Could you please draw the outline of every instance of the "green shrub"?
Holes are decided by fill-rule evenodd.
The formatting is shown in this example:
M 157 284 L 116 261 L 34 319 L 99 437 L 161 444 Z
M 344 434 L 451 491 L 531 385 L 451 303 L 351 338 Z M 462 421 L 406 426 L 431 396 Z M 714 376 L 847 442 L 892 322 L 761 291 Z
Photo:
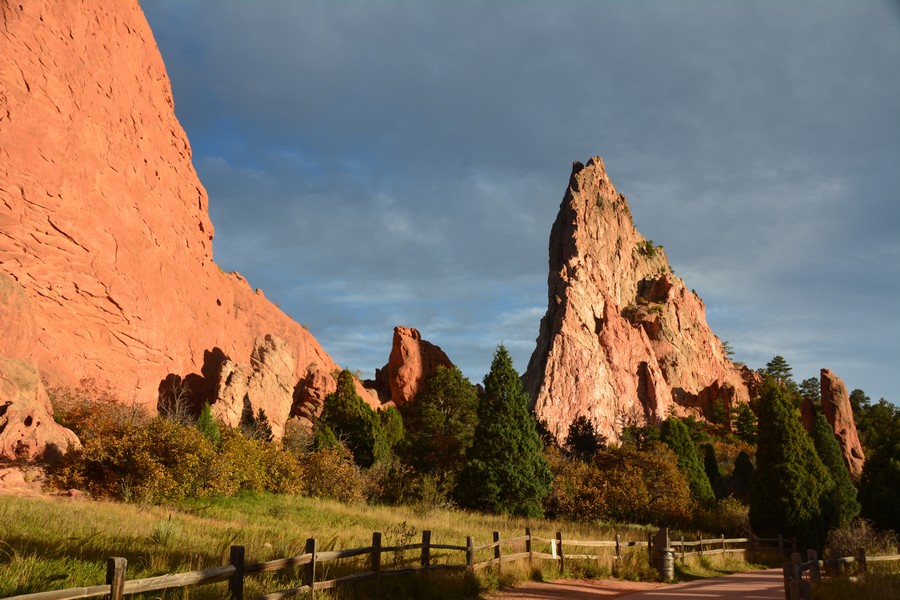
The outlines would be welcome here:
M 209 403 L 204 403 L 197 421 L 197 429 L 208 439 L 215 445 L 219 444 L 221 440 L 221 432 L 217 420 L 213 417 Z

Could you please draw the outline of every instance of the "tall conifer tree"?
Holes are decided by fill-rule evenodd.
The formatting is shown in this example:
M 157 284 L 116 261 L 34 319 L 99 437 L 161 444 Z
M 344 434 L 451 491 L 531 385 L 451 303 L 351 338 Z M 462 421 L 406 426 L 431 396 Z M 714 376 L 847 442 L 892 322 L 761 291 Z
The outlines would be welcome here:
M 857 499 L 857 491 L 851 480 L 838 443 L 833 430 L 822 413 L 816 410 L 812 434 L 813 441 L 817 452 L 824 465 L 831 475 L 834 483 L 833 489 L 825 495 L 823 506 L 823 517 L 826 529 L 847 527 L 850 523 L 860 512 L 860 505 Z
M 497 513 L 505 513 L 528 516 L 542 515 L 542 501 L 548 492 L 552 477 L 547 462 L 542 453 L 543 445 L 536 431 L 535 422 L 527 409 L 528 397 L 524 390 L 519 376 L 505 347 L 500 345 L 495 353 L 490 372 L 484 377 L 484 392 L 478 403 L 476 411 L 478 420 L 473 442 L 466 455 L 466 463 L 460 475 L 457 487 L 457 498 L 462 506 Z
M 773 380 L 763 384 L 758 404 L 758 422 L 757 464 L 751 485 L 749 515 L 754 530 L 761 533 L 779 533 L 800 538 L 802 543 L 820 546 L 824 537 L 822 513 L 823 496 L 834 487 L 833 480 L 817 454 L 812 441 L 801 425 L 798 412 L 785 389 Z
M 711 503 L 714 499 L 714 495 L 710 481 L 706 474 L 703 464 L 699 458 L 687 426 L 677 418 L 670 417 L 663 424 L 661 430 L 661 440 L 673 450 L 678 458 L 678 468 L 687 476 L 693 499 L 703 503 Z

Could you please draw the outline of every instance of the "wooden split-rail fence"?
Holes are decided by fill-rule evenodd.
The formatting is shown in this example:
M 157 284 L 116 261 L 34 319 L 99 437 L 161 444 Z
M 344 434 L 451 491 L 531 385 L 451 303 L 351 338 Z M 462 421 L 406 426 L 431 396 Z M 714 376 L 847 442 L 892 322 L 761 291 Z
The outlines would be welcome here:
M 900 561 L 900 547 L 897 548 L 898 554 L 890 555 L 868 556 L 864 548 L 858 549 L 856 555 L 820 560 L 815 550 L 811 549 L 807 550 L 807 560 L 803 561 L 800 553 L 794 551 L 791 555 L 791 561 L 785 563 L 783 567 L 785 600 L 812 600 L 812 584 L 821 581 L 823 573 L 830 576 L 838 576 L 851 564 L 857 564 L 860 572 L 866 573 L 869 563 Z
M 229 600 L 244 600 L 245 578 L 284 570 L 299 569 L 301 585 L 258 596 L 253 600 L 278 600 L 303 593 L 314 599 L 316 591 L 329 589 L 361 581 L 405 574 L 438 571 L 475 571 L 513 561 L 549 560 L 557 562 L 560 573 L 566 572 L 566 560 L 600 560 L 611 557 L 614 567 L 620 563 L 625 549 L 638 547 L 646 548 L 652 564 L 654 555 L 654 536 L 649 533 L 646 541 L 623 541 L 617 533 L 615 539 L 594 541 L 564 539 L 561 531 L 551 538 L 535 537 L 527 527 L 523 536 L 501 540 L 499 532 L 493 532 L 491 544 L 476 545 L 472 536 L 467 537 L 465 546 L 433 543 L 430 531 L 423 531 L 420 543 L 391 546 L 382 546 L 382 533 L 374 532 L 370 546 L 341 550 L 320 550 L 314 537 L 307 540 L 304 553 L 298 556 L 251 563 L 245 561 L 244 546 L 231 546 L 229 564 L 200 570 L 132 580 L 127 580 L 127 562 L 125 558 L 113 557 L 108 558 L 106 583 L 90 587 L 73 588 L 13 596 L 3 600 L 72 600 L 102 596 L 115 600 L 120 600 L 126 595 L 203 585 L 227 581 Z M 664 548 L 674 556 L 677 546 L 679 557 L 712 555 L 729 552 L 784 551 L 783 537 L 766 539 L 754 538 L 721 538 L 670 541 L 672 548 Z M 330 579 L 322 579 L 323 563 L 349 558 L 366 556 L 367 569 Z M 382 563 L 385 554 L 419 552 L 418 564 L 389 567 Z M 608 548 L 608 552 L 603 555 L 576 553 L 573 549 Z M 464 554 L 464 562 L 455 563 L 446 561 L 452 551 Z M 442 553 L 440 557 L 435 557 L 434 551 Z

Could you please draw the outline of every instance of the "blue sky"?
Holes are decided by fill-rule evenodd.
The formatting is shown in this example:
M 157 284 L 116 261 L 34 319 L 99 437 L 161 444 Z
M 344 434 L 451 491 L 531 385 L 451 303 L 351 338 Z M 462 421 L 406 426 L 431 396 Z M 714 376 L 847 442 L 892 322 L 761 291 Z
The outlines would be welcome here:
M 900 351 L 900 2 L 691 0 L 434 2 L 143 0 L 144 8 L 172 80 L 177 114 L 191 141 L 195 166 L 209 193 L 216 261 L 226 270 L 236 270 L 312 332 L 337 362 L 370 376 L 387 361 L 394 325 L 410 325 L 444 349 L 473 381 L 481 381 L 497 343 L 506 343 L 520 372 L 527 364 L 547 302 L 547 240 L 574 161 L 602 155 L 614 184 L 629 200 L 636 226 L 646 237 L 664 245 L 677 274 L 705 300 L 712 330 L 733 346 L 738 359 L 757 369 L 777 353 L 789 360 L 798 381 L 829 367 L 852 388 L 897 402 Z

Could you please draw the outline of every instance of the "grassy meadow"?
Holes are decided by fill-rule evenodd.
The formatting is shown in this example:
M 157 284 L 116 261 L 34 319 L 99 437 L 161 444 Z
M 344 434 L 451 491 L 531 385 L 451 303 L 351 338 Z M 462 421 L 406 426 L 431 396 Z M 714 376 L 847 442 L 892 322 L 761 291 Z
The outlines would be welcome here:
M 375 506 L 276 494 L 242 494 L 232 497 L 183 501 L 167 507 L 55 497 L 30 498 L 0 497 L 0 597 L 56 589 L 103 584 L 108 556 L 122 556 L 128 560 L 128 579 L 140 578 L 227 564 L 230 545 L 245 545 L 248 563 L 303 554 L 306 538 L 315 537 L 321 550 L 370 546 L 373 531 L 381 531 L 385 546 L 420 542 L 422 530 L 432 530 L 432 543 L 465 545 L 466 536 L 474 536 L 476 545 L 488 543 L 494 530 L 506 539 L 523 535 L 526 527 L 531 527 L 534 535 L 548 538 L 562 530 L 565 539 L 613 539 L 618 532 L 623 540 L 645 541 L 647 529 L 635 526 L 614 527 L 497 516 L 454 510 Z M 534 571 L 525 564 L 504 564 L 502 576 L 487 568 L 474 578 L 460 574 L 439 575 L 449 580 L 442 586 L 428 585 L 429 597 L 475 597 L 481 592 L 525 578 L 554 578 L 560 576 L 553 562 L 535 563 Z M 634 579 L 652 579 L 657 574 L 649 566 L 645 547 L 629 550 L 618 575 Z M 288 587 L 300 574 L 287 572 L 267 576 L 269 581 L 248 578 L 247 596 Z M 598 577 L 611 575 L 611 561 L 567 562 L 572 575 Z M 167 597 L 220 597 L 225 591 L 224 583 L 205 587 L 169 591 Z M 402 557 L 387 553 L 383 558 L 385 569 L 418 560 L 417 552 Z M 461 552 L 433 551 L 433 560 L 460 563 L 466 560 Z M 319 576 L 334 576 L 342 566 L 332 561 Z M 396 597 L 421 597 L 421 589 L 399 590 Z M 406 578 L 406 582 L 385 585 L 416 586 Z M 354 593 L 352 589 L 339 592 L 341 597 Z M 475 560 L 488 559 L 487 552 Z M 536 545 L 535 550 L 549 551 Z

